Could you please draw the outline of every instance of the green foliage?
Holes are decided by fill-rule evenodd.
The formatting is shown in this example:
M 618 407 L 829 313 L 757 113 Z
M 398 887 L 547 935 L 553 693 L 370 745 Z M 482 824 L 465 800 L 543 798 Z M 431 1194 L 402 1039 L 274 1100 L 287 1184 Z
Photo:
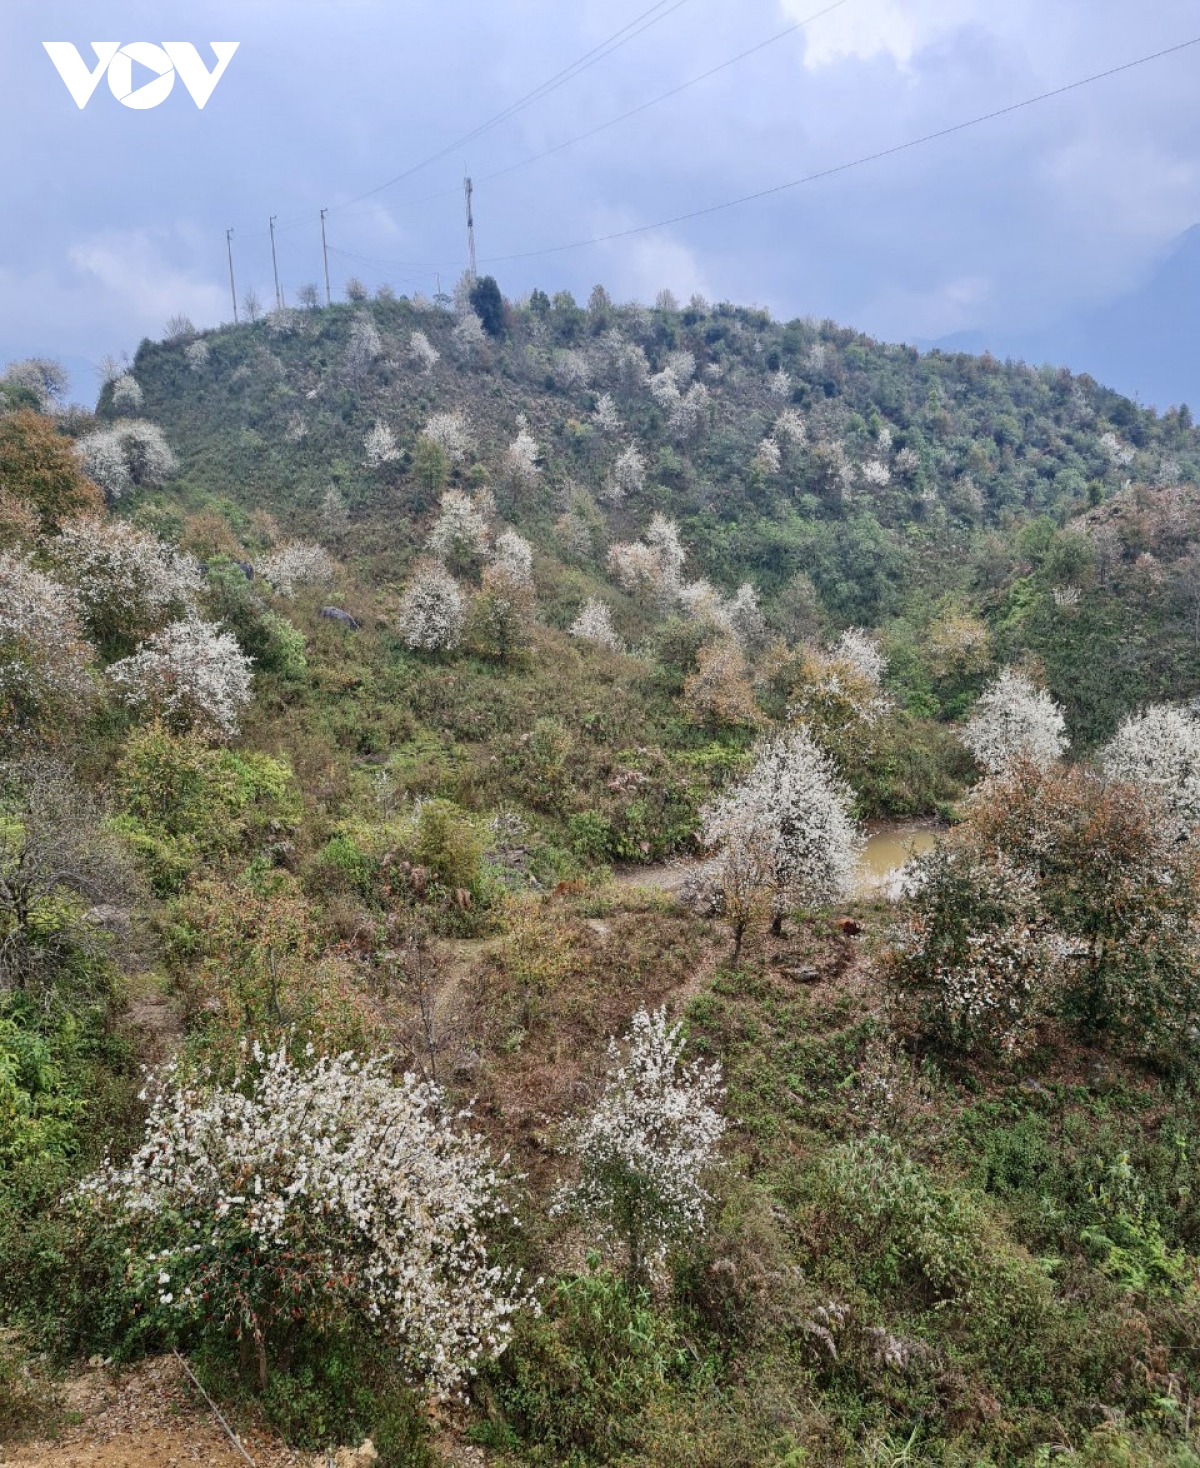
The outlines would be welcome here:
M 158 725 L 132 732 L 116 770 L 116 785 L 123 813 L 115 821 L 141 859 L 156 891 L 162 895 L 177 891 L 203 860 L 211 860 L 277 840 L 298 820 L 300 808 L 288 765 L 264 754 L 210 748 L 195 734 L 176 735 Z
M 317 854 L 308 874 L 308 885 L 318 897 L 330 891 L 352 892 L 365 899 L 373 898 L 379 873 L 379 860 L 363 850 L 351 834 L 334 835 Z
M 477 890 L 481 874 L 482 842 L 473 824 L 452 801 L 432 800 L 422 804 L 418 818 L 414 852 L 416 860 L 430 871 L 435 881 L 450 891 L 461 890 L 473 893 Z
M 642 1428 L 640 1418 L 650 1400 L 680 1363 L 680 1351 L 669 1321 L 654 1308 L 647 1292 L 602 1269 L 593 1257 L 586 1273 L 561 1278 L 551 1291 L 541 1319 L 524 1319 L 511 1346 L 487 1378 L 496 1406 L 496 1416 L 479 1436 L 497 1448 L 522 1448 L 529 1463 L 570 1465 L 609 1461 L 637 1447 Z
M 84 1098 L 68 1079 L 53 1045 L 35 1029 L 19 1024 L 0 1008 L 0 1186 L 11 1173 L 34 1165 L 61 1162 L 74 1150 L 76 1124 L 85 1110 Z
M 247 578 L 240 565 L 225 558 L 215 558 L 207 563 L 208 597 L 213 617 L 225 623 L 234 634 L 243 652 L 254 659 L 256 670 L 277 674 L 285 680 L 294 682 L 302 679 L 307 670 L 304 636 L 294 625 L 270 607 Z
M 472 286 L 469 294 L 470 304 L 479 316 L 485 331 L 494 338 L 501 338 L 505 332 L 505 311 L 503 299 L 498 285 L 494 277 L 487 275 L 476 280 Z

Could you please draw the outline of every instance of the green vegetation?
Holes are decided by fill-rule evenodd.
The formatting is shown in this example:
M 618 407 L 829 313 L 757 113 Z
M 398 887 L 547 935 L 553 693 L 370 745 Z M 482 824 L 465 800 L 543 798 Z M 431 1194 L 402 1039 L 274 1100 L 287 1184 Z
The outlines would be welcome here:
M 722 305 L 650 310 L 539 293 L 516 305 L 483 279 L 450 310 L 389 295 L 141 345 L 133 366 L 157 474 L 112 471 L 106 496 L 80 472 L 76 441 L 104 468 L 115 405 L 47 418 L 17 373 L 0 399 L 0 1435 L 43 1427 L 55 1410 L 51 1375 L 95 1354 L 127 1364 L 178 1346 L 225 1409 L 313 1452 L 369 1436 L 388 1465 L 435 1465 L 455 1435 L 499 1465 L 1200 1464 L 1200 1110 L 1196 1105 L 1200 882 L 1194 847 L 1200 759 L 1188 717 L 1126 729 L 1120 769 L 1105 748 L 1129 713 L 1200 696 L 1200 438 L 1184 411 L 1155 416 L 1083 376 L 884 345 L 833 326 Z M 941 845 L 886 896 L 842 883 L 858 845 L 852 819 L 937 822 Z M 169 1093 L 194 1139 L 218 1099 L 266 1149 L 190 1190 L 168 1173 Z M 685 1067 L 710 1078 L 693 1168 L 662 1159 L 700 1116 L 672 1086 Z M 403 1212 L 381 1193 L 391 1117 L 413 1126 Z M 357 1159 L 323 1209 L 288 1170 L 302 1152 L 314 1177 L 330 1153 Z M 837 861 L 786 753 L 804 745 L 811 786 L 836 792 Z M 461 1221 L 455 1244 L 412 1262 L 435 1232 L 411 1223 L 422 1209 Z M 478 1144 L 497 1174 L 475 1193 L 449 1163 Z M 288 1220 L 277 1271 L 256 1208 L 262 1196 Z M 664 1039 L 654 1088 L 630 1038 L 657 1025 Z M 338 1107 L 307 1098 L 314 1074 L 336 1076 Z M 385 1253 L 404 1298 L 375 1296 Z M 262 1081 L 285 1045 L 296 1073 Z M 497 1319 L 467 1318 L 492 1291 Z M 466 1394 L 430 1409 L 438 1384 Z

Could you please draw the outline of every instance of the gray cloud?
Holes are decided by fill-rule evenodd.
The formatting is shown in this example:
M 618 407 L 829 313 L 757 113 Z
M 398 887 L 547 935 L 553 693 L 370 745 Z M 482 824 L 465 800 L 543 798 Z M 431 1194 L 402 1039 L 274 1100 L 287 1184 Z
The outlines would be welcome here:
M 450 283 L 465 261 L 460 182 L 464 161 L 475 178 L 480 254 L 486 261 L 626 228 L 770 186 L 950 124 L 1200 32 L 1191 0 L 1161 0 L 1136 10 L 1112 0 L 849 0 L 832 15 L 638 117 L 491 183 L 484 176 L 591 128 L 822 7 L 821 0 L 693 0 L 566 86 L 405 181 L 360 203 L 348 202 L 491 116 L 645 8 L 597 0 L 574 8 L 547 0 L 276 4 L 194 3 L 168 23 L 184 40 L 239 39 L 242 46 L 203 113 L 179 86 L 160 108 L 139 113 L 119 106 L 103 85 L 80 113 L 42 51 L 41 40 L 91 37 L 157 38 L 159 6 L 62 2 L 0 18 L 0 124 L 21 145 L 5 150 L 0 176 L 16 224 L 0 249 L 0 357 L 42 350 L 90 360 L 158 331 L 174 309 L 209 323 L 228 313 L 223 230 L 234 226 L 239 282 L 269 295 L 268 214 L 281 216 L 280 262 L 288 289 L 320 275 L 317 209 L 327 204 L 336 283 L 352 272 L 411 291 Z M 605 245 L 495 264 L 503 288 L 515 296 L 535 285 L 584 293 L 600 278 L 618 295 L 651 296 L 659 286 L 766 304 L 779 313 L 827 315 L 884 336 L 919 340 L 962 330 L 1029 332 L 1137 289 L 1200 211 L 1200 48 L 876 164 L 707 218 Z

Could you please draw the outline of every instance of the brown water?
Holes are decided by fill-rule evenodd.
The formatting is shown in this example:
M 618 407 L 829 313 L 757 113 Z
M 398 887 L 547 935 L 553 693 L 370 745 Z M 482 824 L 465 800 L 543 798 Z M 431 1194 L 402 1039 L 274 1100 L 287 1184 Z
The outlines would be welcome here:
M 912 825 L 889 825 L 879 827 L 870 832 L 859 863 L 858 888 L 863 891 L 882 886 L 912 858 L 926 852 L 934 846 L 939 834 L 936 828 Z

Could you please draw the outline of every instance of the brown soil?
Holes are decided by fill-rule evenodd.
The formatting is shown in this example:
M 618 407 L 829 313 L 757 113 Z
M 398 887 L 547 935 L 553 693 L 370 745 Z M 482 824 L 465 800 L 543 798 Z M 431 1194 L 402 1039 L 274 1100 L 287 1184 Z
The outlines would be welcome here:
M 90 1369 L 66 1382 L 62 1390 L 60 1418 L 44 1438 L 0 1447 L 0 1463 L 21 1468 L 178 1468 L 197 1463 L 210 1468 L 247 1468 L 246 1463 L 186 1377 L 180 1362 L 169 1356 L 146 1362 L 131 1370 Z M 244 1446 L 257 1468 L 311 1468 L 313 1455 L 291 1451 L 263 1432 L 245 1431 Z

